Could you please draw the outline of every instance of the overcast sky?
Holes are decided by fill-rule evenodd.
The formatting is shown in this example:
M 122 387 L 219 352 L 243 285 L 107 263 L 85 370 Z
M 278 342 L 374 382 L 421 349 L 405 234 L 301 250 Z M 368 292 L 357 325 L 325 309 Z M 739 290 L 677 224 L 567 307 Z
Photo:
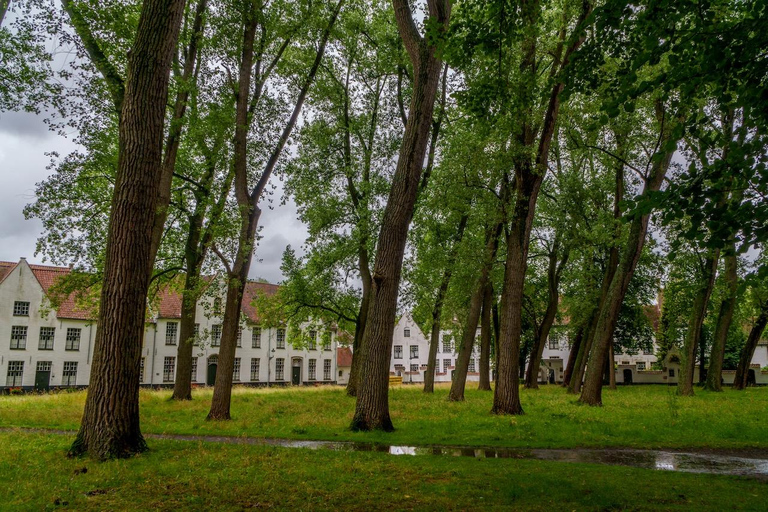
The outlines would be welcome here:
M 23 206 L 34 201 L 35 184 L 45 179 L 50 172 L 47 167 L 51 159 L 45 153 L 58 152 L 62 157 L 77 148 L 72 141 L 73 137 L 65 138 L 49 131 L 42 117 L 25 113 L 0 113 L 0 228 L 0 261 L 15 261 L 24 256 L 31 263 L 44 263 L 41 257 L 34 254 L 36 241 L 42 234 L 42 224 L 36 220 L 24 220 Z M 295 205 L 291 202 L 285 206 L 279 206 L 279 197 L 283 190 L 278 190 L 274 196 L 274 210 L 265 207 L 261 219 L 263 237 L 256 252 L 255 260 L 251 266 L 251 277 L 261 277 L 275 283 L 282 279 L 280 268 L 282 254 L 288 243 L 298 250 L 307 237 L 306 227 L 297 219 Z

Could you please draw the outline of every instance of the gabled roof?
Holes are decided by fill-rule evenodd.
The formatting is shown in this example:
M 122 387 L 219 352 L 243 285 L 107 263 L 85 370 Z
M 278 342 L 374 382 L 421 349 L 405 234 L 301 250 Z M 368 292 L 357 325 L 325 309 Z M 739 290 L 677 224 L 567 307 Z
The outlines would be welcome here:
M 337 367 L 352 367 L 352 350 L 348 347 L 338 347 L 337 350 Z
M 71 268 L 28 264 L 31 270 L 46 295 L 48 297 L 50 288 L 54 286 L 58 280 L 66 276 L 71 272 Z M 92 308 L 84 308 L 76 304 L 76 296 L 74 292 L 61 302 L 56 312 L 57 318 L 65 319 L 92 320 L 97 317 L 98 312 Z

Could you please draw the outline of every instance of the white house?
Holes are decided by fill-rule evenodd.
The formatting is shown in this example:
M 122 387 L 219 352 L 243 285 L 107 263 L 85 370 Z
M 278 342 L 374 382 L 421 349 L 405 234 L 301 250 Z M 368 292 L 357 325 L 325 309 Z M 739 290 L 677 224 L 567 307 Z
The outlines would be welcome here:
M 429 353 L 429 341 L 409 313 L 399 319 L 394 329 L 390 369 L 390 375 L 401 376 L 404 383 L 423 382 L 428 363 Z M 450 382 L 456 362 L 458 345 L 457 341 L 460 335 L 451 330 L 441 330 L 435 369 L 435 382 Z M 469 365 L 467 381 L 479 381 L 479 331 L 478 329 L 478 339 L 474 345 Z
M 38 388 L 88 386 L 96 327 L 95 312 L 78 307 L 73 297 L 68 297 L 56 311 L 50 310 L 47 293 L 56 281 L 70 272 L 70 268 L 28 264 L 23 257 L 18 263 L 0 262 L 0 378 L 0 388 L 20 387 L 28 389 Z M 235 358 L 234 382 L 253 385 L 331 383 L 336 382 L 336 334 L 331 331 L 327 346 L 322 345 L 322 333 L 310 329 L 306 334 L 311 340 L 305 348 L 293 348 L 284 328 L 262 328 L 253 300 L 260 293 L 273 294 L 278 289 L 276 285 L 248 282 L 245 289 L 242 308 L 243 320 Z M 158 299 L 155 312 L 146 327 L 141 362 L 141 384 L 149 386 L 171 386 L 175 379 L 181 305 L 181 296 L 166 289 Z M 197 327 L 199 343 L 193 348 L 193 383 L 211 385 L 215 379 L 221 333 L 221 314 L 217 309 L 214 298 L 203 298 L 197 305 Z

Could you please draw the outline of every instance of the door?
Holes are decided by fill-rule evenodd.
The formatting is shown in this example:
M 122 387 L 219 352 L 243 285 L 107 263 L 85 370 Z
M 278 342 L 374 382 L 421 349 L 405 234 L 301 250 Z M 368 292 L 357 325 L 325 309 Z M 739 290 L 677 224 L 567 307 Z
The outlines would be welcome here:
M 215 384 L 217 369 L 217 363 L 209 363 L 207 369 L 207 375 L 206 384 L 209 386 L 214 386 Z
M 756 374 L 754 369 L 749 369 L 748 374 L 747 381 L 747 385 L 750 386 L 754 386 L 756 383 Z
M 548 380 L 549 384 L 554 384 L 555 382 L 555 373 L 553 369 L 549 369 L 548 372 Z
M 624 384 L 631 384 L 633 383 L 633 379 L 632 370 L 630 369 L 624 369 L 623 372 L 623 376 Z
M 49 391 L 50 375 L 50 371 L 45 371 L 37 370 L 35 378 L 35 391 Z
M 292 367 L 292 384 L 297 386 L 301 384 L 301 367 L 297 366 L 293 366 L 295 367 Z

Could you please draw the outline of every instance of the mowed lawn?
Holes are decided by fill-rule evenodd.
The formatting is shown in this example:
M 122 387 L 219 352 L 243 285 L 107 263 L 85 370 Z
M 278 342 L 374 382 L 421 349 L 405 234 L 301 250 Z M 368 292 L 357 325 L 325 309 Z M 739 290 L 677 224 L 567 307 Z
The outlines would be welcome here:
M 507 459 L 480 459 L 426 456 L 396 457 L 380 453 L 359 453 L 157 440 L 152 441 L 151 450 L 132 459 L 102 462 L 64 457 L 69 441 L 64 436 L 20 433 L 0 433 L 0 474 L 4 476 L 0 491 L 0 510 L 207 510 L 454 510 L 764 510 L 768 499 L 768 486 L 765 481 L 737 477 L 676 473 L 598 465 Z
M 464 403 L 447 402 L 448 387 L 440 386 L 433 395 L 425 395 L 417 385 L 390 389 L 390 410 L 396 431 L 392 433 L 374 432 L 350 432 L 348 428 L 356 401 L 346 395 L 342 387 L 263 389 L 236 387 L 233 393 L 231 422 L 212 422 L 205 419 L 213 392 L 209 389 L 195 389 L 192 402 L 169 401 L 170 391 L 141 390 L 141 429 L 147 433 L 244 436 L 304 439 L 370 441 L 379 443 L 417 445 L 433 444 L 553 448 L 576 447 L 693 448 L 768 448 L 768 388 L 752 388 L 739 392 L 728 389 L 719 394 L 697 390 L 693 398 L 676 397 L 673 386 L 631 386 L 603 392 L 604 407 L 596 408 L 580 405 L 559 386 L 544 386 L 538 390 L 520 390 L 526 415 L 514 417 L 490 415 L 492 393 L 475 391 L 471 382 Z M 0 396 L 0 427 L 30 427 L 75 430 L 79 427 L 86 392 L 74 392 L 46 395 Z M 150 446 L 160 444 L 151 439 Z

